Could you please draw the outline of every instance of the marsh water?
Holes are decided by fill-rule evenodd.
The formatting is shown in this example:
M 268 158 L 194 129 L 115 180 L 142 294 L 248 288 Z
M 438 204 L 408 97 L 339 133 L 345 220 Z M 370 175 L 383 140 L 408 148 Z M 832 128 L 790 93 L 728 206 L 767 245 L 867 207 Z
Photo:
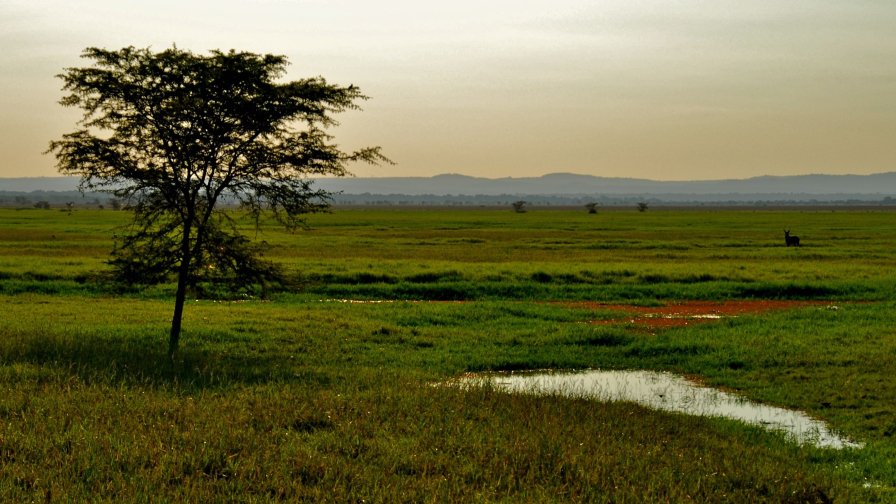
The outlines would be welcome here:
M 480 385 L 489 384 L 497 389 L 513 392 L 544 394 L 559 394 L 568 396 L 593 398 L 604 401 L 631 401 L 656 409 L 698 415 L 730 418 L 762 426 L 770 430 L 782 431 L 800 443 L 832 448 L 854 448 L 862 446 L 835 434 L 824 422 L 810 417 L 802 412 L 755 403 L 738 396 L 700 385 L 681 376 L 668 373 L 648 371 L 602 371 L 598 370 L 576 373 L 548 373 L 496 374 L 468 376 L 460 380 L 462 385 Z

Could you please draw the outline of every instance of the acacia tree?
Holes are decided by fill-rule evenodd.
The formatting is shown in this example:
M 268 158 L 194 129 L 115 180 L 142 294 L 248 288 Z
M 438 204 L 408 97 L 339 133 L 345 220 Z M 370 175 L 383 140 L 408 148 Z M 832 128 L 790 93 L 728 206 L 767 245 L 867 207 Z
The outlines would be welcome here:
M 178 348 L 184 304 L 189 283 L 205 268 L 230 264 L 236 273 L 254 260 L 256 251 L 244 245 L 249 241 L 235 230 L 220 207 L 223 201 L 239 202 L 257 219 L 270 214 L 290 230 L 301 226 L 303 214 L 327 208 L 330 194 L 312 187 L 311 176 L 346 175 L 348 162 L 389 162 L 376 146 L 344 153 L 325 130 L 336 124 L 333 114 L 359 108 L 357 102 L 367 99 L 356 86 L 336 86 L 319 77 L 279 83 L 288 63 L 285 56 L 232 51 L 199 55 L 173 47 L 160 52 L 131 47 L 116 50 L 86 48 L 81 57 L 94 61 L 91 66 L 66 69 L 59 77 L 64 81 L 62 105 L 81 108 L 84 113 L 78 129 L 49 144 L 61 173 L 80 176 L 81 189 L 106 191 L 127 202 L 133 210 L 134 226 L 120 244 L 117 257 L 125 264 L 144 264 L 136 270 L 139 275 L 176 275 L 177 287 L 169 340 L 169 357 L 173 357 Z

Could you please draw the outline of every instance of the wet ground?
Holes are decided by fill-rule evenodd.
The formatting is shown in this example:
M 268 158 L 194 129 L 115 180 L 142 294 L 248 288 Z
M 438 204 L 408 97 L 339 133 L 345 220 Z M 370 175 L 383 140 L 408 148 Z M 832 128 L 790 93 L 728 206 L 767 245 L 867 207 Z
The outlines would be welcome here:
M 836 434 L 822 421 L 812 418 L 802 412 L 756 403 L 739 396 L 704 386 L 680 376 L 662 372 L 631 370 L 592 370 L 578 373 L 519 373 L 469 374 L 451 383 L 462 386 L 489 385 L 501 390 L 518 393 L 551 394 L 591 398 L 602 401 L 632 401 L 654 409 L 678 412 L 694 415 L 730 418 L 780 432 L 799 443 L 837 449 L 862 447 L 861 445 Z
M 824 422 L 810 417 L 804 413 L 752 402 L 734 394 L 700 385 L 697 381 L 673 374 L 648 371 L 608 371 L 594 370 L 577 373 L 524 373 L 468 375 L 458 380 L 462 385 L 488 384 L 502 390 L 521 393 L 556 394 L 592 398 L 605 401 L 633 401 L 651 408 L 697 415 L 725 417 L 761 426 L 770 430 L 781 431 L 797 442 L 832 448 L 856 448 L 862 446 L 832 432 Z M 838 306 L 826 301 L 758 300 L 707 301 L 685 301 L 656 306 L 644 306 L 591 302 L 561 303 L 566 306 L 610 313 L 618 312 L 618 316 L 593 320 L 588 323 L 600 325 L 630 324 L 639 329 L 651 330 L 711 322 L 733 317 L 809 307 L 815 307 L 836 310 Z
M 600 325 L 630 324 L 649 329 L 655 329 L 686 326 L 698 323 L 702 323 L 749 314 L 759 314 L 767 312 L 815 306 L 836 309 L 829 301 L 756 300 L 704 301 L 687 301 L 671 303 L 659 306 L 643 306 L 590 302 L 582 302 L 564 303 L 568 306 L 598 310 L 620 312 L 619 316 L 606 319 L 593 320 L 589 323 Z

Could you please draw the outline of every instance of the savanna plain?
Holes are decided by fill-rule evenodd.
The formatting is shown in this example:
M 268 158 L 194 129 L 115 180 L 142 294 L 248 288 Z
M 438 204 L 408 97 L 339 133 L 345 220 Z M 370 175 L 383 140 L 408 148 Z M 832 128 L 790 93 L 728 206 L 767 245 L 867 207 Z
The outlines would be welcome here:
M 0 502 L 296 502 L 896 502 L 896 268 L 896 212 L 884 209 L 604 209 L 592 216 L 583 209 L 384 209 L 336 207 L 331 213 L 308 216 L 308 229 L 289 234 L 270 224 L 239 220 L 247 235 L 266 242 L 266 258 L 282 266 L 292 281 L 264 292 L 256 286 L 187 303 L 180 351 L 173 362 L 167 356 L 167 333 L 173 307 L 173 287 L 123 288 L 105 280 L 113 238 L 130 221 L 128 211 L 0 209 Z M 799 443 L 780 433 L 730 420 L 651 410 L 637 404 L 570 397 L 506 393 L 494 387 L 439 386 L 467 373 L 636 368 L 673 372 L 762 403 L 804 411 L 861 446 L 836 450 Z M 675 306 L 736 306 L 769 301 L 770 309 L 746 310 L 710 319 L 680 317 L 667 324 L 642 314 Z M 785 247 L 783 228 L 801 236 L 802 247 Z

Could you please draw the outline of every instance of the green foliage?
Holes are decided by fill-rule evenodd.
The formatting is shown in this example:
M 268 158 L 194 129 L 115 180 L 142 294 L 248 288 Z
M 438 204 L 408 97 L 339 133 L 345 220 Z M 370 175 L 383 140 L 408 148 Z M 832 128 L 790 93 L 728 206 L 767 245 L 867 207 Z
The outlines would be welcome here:
M 69 68 L 60 76 L 68 93 L 59 103 L 84 111 L 79 129 L 49 144 L 63 174 L 81 176 L 81 189 L 108 191 L 132 205 L 135 227 L 119 243 L 112 264 L 116 267 L 118 279 L 126 283 L 160 283 L 169 274 L 177 273 L 177 291 L 169 345 L 171 355 L 177 349 L 184 301 L 188 284 L 194 287 L 201 276 L 223 277 L 231 283 L 256 283 L 274 273 L 274 268 L 257 260 L 248 240 L 221 227 L 226 215 L 218 208 L 226 201 L 239 203 L 258 219 L 264 210 L 289 229 L 301 227 L 304 214 L 326 209 L 329 195 L 313 188 L 308 176 L 345 175 L 348 161 L 387 162 L 376 147 L 348 153 L 339 150 L 325 130 L 334 124 L 333 114 L 359 108 L 355 102 L 366 99 L 357 87 L 330 85 L 322 77 L 283 83 L 274 82 L 285 74 L 285 56 L 213 51 L 207 57 L 174 48 L 155 53 L 150 50 L 128 47 L 115 51 L 87 47 L 81 56 L 94 62 L 91 67 Z
M 184 221 L 188 215 L 211 212 L 225 195 L 258 211 L 266 208 L 291 229 L 301 224 L 301 215 L 321 207 L 317 201 L 327 193 L 311 190 L 308 175 L 344 175 L 346 162 L 385 160 L 375 147 L 345 154 L 332 144 L 324 128 L 336 123 L 331 115 L 357 108 L 356 101 L 367 99 L 355 86 L 339 87 L 317 77 L 280 84 L 274 81 L 285 73 L 287 61 L 283 56 L 213 51 L 207 57 L 174 48 L 159 52 L 130 47 L 115 51 L 88 47 L 82 56 L 95 62 L 91 67 L 69 68 L 61 75 L 67 95 L 60 103 L 84 110 L 83 128 L 51 143 L 50 150 L 56 154 L 61 172 L 82 176 L 82 188 L 105 188 L 134 205 L 136 213 L 154 221 L 157 212 L 178 214 Z M 108 137 L 95 135 L 94 129 L 112 134 Z
M 278 265 L 262 259 L 267 244 L 263 242 L 257 243 L 251 241 L 236 230 L 222 230 L 221 226 L 230 223 L 211 221 L 207 223 L 202 248 L 192 260 L 195 265 L 187 280 L 194 297 L 223 299 L 251 295 L 264 295 L 268 286 L 285 284 L 286 280 Z M 125 285 L 155 285 L 171 281 L 178 265 L 180 245 L 172 234 L 176 232 L 170 225 L 161 227 L 155 222 L 153 229 L 126 236 L 117 245 L 109 262 L 113 269 L 112 276 L 117 283 Z

